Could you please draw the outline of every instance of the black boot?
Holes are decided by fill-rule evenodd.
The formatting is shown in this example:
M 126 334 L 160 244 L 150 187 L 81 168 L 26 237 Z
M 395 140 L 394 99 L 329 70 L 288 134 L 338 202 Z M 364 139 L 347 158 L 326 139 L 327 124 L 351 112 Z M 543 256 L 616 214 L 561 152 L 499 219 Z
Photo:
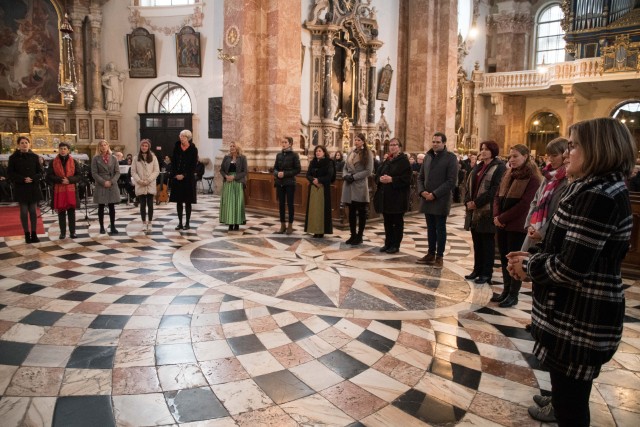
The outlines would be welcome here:
M 34 231 L 32 232 L 31 233 L 31 243 L 39 243 L 40 241 L 38 237 L 36 232 Z
M 489 301 L 494 302 L 502 303 L 509 295 L 511 287 L 511 280 L 512 280 L 510 276 L 506 276 L 506 277 L 503 276 L 504 285 L 503 290 L 501 294 L 492 296 L 491 300 Z
M 110 230 L 109 234 L 112 235 L 116 235 L 120 232 L 114 227 L 116 226 L 112 223 L 110 226 Z
M 68 211 L 68 217 L 70 237 L 72 238 L 76 238 L 75 225 L 75 210 L 72 210 Z
M 60 230 L 60 234 L 59 238 L 62 240 L 66 238 L 66 212 L 63 211 L 58 213 L 59 224 Z
M 31 233 L 27 232 L 23 233 L 25 234 L 25 243 L 30 244 L 28 243 L 32 243 L 31 238 Z
M 504 308 L 511 307 L 517 305 L 518 301 L 518 297 L 521 286 L 521 281 L 512 279 L 508 297 L 501 302 L 498 306 Z

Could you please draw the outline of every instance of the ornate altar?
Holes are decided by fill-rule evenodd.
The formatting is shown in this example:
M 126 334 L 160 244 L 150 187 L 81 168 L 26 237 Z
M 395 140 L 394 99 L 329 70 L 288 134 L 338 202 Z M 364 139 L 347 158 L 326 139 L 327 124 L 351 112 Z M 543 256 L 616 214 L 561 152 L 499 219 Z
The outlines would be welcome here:
M 29 127 L 28 132 L 19 132 L 17 119 L 15 132 L 4 132 L 0 133 L 1 148 L 2 153 L 12 153 L 16 148 L 18 137 L 22 136 L 26 136 L 30 139 L 32 151 L 39 154 L 51 154 L 57 152 L 58 144 L 62 141 L 68 142 L 72 147 L 76 147 L 77 137 L 75 134 L 66 134 L 66 121 L 61 121 L 62 128 L 56 123 L 56 127 L 52 133 L 49 126 L 50 126 L 47 102 L 41 96 L 34 96 L 28 102 L 28 119 Z

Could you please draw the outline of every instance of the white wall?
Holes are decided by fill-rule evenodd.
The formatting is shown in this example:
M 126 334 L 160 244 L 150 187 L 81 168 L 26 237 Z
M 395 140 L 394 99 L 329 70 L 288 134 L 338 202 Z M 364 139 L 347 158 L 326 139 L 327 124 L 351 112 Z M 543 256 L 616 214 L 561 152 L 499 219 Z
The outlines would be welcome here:
M 222 140 L 208 138 L 208 98 L 222 96 L 222 62 L 217 59 L 217 48 L 222 47 L 223 27 L 223 0 L 205 0 L 201 5 L 204 18 L 202 27 L 194 27 L 195 31 L 200 32 L 202 63 L 202 78 L 178 78 L 176 70 L 176 57 L 175 34 L 165 35 L 164 33 L 147 28 L 155 37 L 157 68 L 157 79 L 126 79 L 124 86 L 124 100 L 122 110 L 122 135 L 121 140 L 125 147 L 126 152 L 136 152 L 139 139 L 139 113 L 145 112 L 146 100 L 151 90 L 158 84 L 168 81 L 175 82 L 185 87 L 192 99 L 194 141 L 199 149 L 200 157 L 213 159 L 221 146 Z M 119 70 L 128 70 L 128 63 L 126 45 L 126 34 L 131 33 L 131 25 L 128 20 L 130 0 L 110 0 L 103 7 L 101 62 L 102 71 L 108 62 L 114 62 Z M 148 18 L 153 25 L 160 27 L 180 27 L 186 16 L 172 16 L 168 17 Z

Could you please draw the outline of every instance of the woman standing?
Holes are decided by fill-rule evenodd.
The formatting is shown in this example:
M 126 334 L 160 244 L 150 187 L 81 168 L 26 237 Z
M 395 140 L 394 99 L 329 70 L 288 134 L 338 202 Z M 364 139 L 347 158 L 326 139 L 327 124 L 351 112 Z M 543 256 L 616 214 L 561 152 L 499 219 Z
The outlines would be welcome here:
M 326 147 L 320 145 L 315 148 L 315 155 L 308 168 L 306 176 L 310 183 L 307 210 L 305 220 L 305 232 L 312 233 L 313 237 L 320 238 L 324 237 L 324 234 L 333 234 L 331 210 L 331 184 L 335 179 L 336 174 L 333 160 L 329 156 Z
M 192 203 L 197 203 L 195 171 L 198 157 L 198 151 L 192 141 L 192 132 L 185 129 L 179 133 L 179 141 L 176 142 L 173 152 L 171 174 L 171 189 L 169 201 L 177 203 L 177 211 L 179 222 L 175 229 L 178 230 L 186 230 L 190 229 L 190 220 L 192 207 Z M 183 227 L 183 210 L 186 210 L 186 221 Z
M 568 184 L 568 179 L 565 168 L 563 155 L 567 148 L 568 141 L 564 138 L 556 138 L 548 143 L 546 147 L 546 153 L 548 160 L 548 164 L 542 169 L 543 180 L 535 196 L 530 205 L 529 213 L 525 222 L 525 227 L 527 231 L 527 236 L 521 249 L 525 251 L 531 246 L 541 241 L 544 237 L 550 221 L 557 208 L 562 192 Z
M 98 203 L 98 216 L 100 228 L 100 234 L 105 234 L 104 221 L 104 212 L 105 204 L 108 205 L 110 224 L 110 235 L 118 234 L 118 230 L 115 227 L 115 204 L 120 202 L 120 193 L 117 183 L 120 176 L 119 164 L 116 158 L 112 154 L 109 144 L 106 140 L 100 140 L 97 147 L 96 153 L 91 162 L 91 168 L 92 176 L 95 180 L 94 203 Z
M 364 230 L 368 213 L 368 208 L 370 199 L 369 194 L 368 178 L 373 172 L 373 155 L 365 143 L 366 139 L 365 135 L 361 133 L 354 137 L 354 147 L 348 155 L 345 164 L 343 172 L 343 184 L 341 202 L 349 207 L 349 221 L 351 236 L 345 243 L 352 245 L 358 245 L 362 243 Z
M 520 143 L 511 148 L 509 156 L 510 169 L 506 171 L 501 181 L 493 206 L 494 224 L 497 228 L 497 238 L 501 261 L 504 287 L 502 293 L 497 297 L 492 299 L 502 307 L 512 307 L 518 303 L 518 295 L 522 282 L 511 277 L 507 270 L 507 260 L 506 255 L 511 252 L 520 250 L 525 239 L 526 235 L 524 224 L 530 205 L 541 182 L 539 169 L 531 157 L 528 148 Z
M 345 162 L 343 156 L 343 154 L 341 150 L 339 150 L 334 153 L 334 159 L 333 157 L 334 162 L 335 170 L 337 174 L 342 174 L 344 168 L 344 164 Z
M 632 172 L 637 149 L 633 137 L 625 125 L 612 118 L 598 118 L 573 124 L 570 128 L 567 174 L 576 179 L 565 188 L 541 245 L 530 248 L 531 253 L 517 252 L 509 254 L 509 271 L 517 280 L 532 279 L 533 300 L 531 333 L 535 341 L 533 353 L 549 371 L 553 403 L 541 407 L 531 406 L 528 413 L 535 419 L 553 420 L 554 413 L 559 427 L 572 426 L 581 427 L 590 425 L 589 399 L 594 378 L 598 377 L 602 366 L 612 358 L 620 343 L 625 313 L 625 301 L 621 272 L 621 264 L 629 248 L 633 223 L 629 194 L 624 181 Z M 535 396 L 534 400 L 538 402 L 541 396 Z
M 408 158 L 402 151 L 402 144 L 398 138 L 392 138 L 389 142 L 389 154 L 376 173 L 376 181 L 378 185 L 377 192 L 382 192 L 382 203 L 381 210 L 384 219 L 385 243 L 379 250 L 390 254 L 398 252 L 403 237 L 404 223 L 404 215 L 408 208 L 409 193 L 412 176 L 412 169 Z
M 77 237 L 75 231 L 75 212 L 76 208 L 79 204 L 77 185 L 82 179 L 81 170 L 79 165 L 76 160 L 71 157 L 70 152 L 70 145 L 66 142 L 60 142 L 58 146 L 58 154 L 50 164 L 47 173 L 47 179 L 53 186 L 53 190 L 52 207 L 58 214 L 60 233 L 60 239 L 66 239 L 67 219 L 68 219 L 69 232 L 72 239 Z
M 140 141 L 140 147 L 138 155 L 132 163 L 131 174 L 134 183 L 136 196 L 140 206 L 140 213 L 144 228 L 145 233 L 151 231 L 152 227 L 154 197 L 157 191 L 156 180 L 159 174 L 159 165 L 156 157 L 151 150 L 151 142 L 148 138 Z M 148 223 L 147 220 L 147 212 L 148 214 Z
M 17 141 L 18 145 L 18 149 L 9 157 L 8 170 L 8 178 L 14 185 L 14 199 L 19 203 L 20 211 L 20 218 L 24 233 L 26 243 L 39 243 L 36 230 L 37 224 L 37 204 L 42 198 L 40 187 L 40 181 L 44 172 L 38 156 L 30 150 L 30 140 L 25 136 L 20 136 Z
M 239 230 L 239 224 L 246 224 L 244 193 L 244 188 L 246 184 L 247 168 L 247 162 L 246 157 L 242 154 L 242 150 L 241 146 L 232 141 L 229 146 L 229 154 L 225 155 L 222 161 L 220 172 L 223 179 L 223 185 L 220 206 L 220 224 L 228 224 L 228 231 Z
M 293 138 L 286 136 L 281 141 L 282 147 L 282 151 L 277 154 L 273 170 L 274 178 L 274 184 L 279 202 L 279 211 L 281 226 L 279 230 L 275 234 L 292 234 L 293 230 L 294 210 L 294 197 L 296 185 L 296 176 L 300 173 L 301 169 L 299 155 L 292 150 Z M 285 227 L 285 198 L 288 211 L 288 227 Z
M 480 144 L 477 164 L 471 171 L 465 185 L 465 204 L 466 210 L 465 229 L 471 231 L 474 251 L 474 266 L 472 272 L 464 277 L 468 280 L 473 280 L 478 284 L 491 283 L 493 269 L 495 249 L 495 227 L 492 214 L 494 198 L 497 192 L 506 167 L 502 161 L 498 159 L 499 147 L 494 141 L 485 141 Z M 491 301 L 497 301 L 497 297 L 493 297 Z

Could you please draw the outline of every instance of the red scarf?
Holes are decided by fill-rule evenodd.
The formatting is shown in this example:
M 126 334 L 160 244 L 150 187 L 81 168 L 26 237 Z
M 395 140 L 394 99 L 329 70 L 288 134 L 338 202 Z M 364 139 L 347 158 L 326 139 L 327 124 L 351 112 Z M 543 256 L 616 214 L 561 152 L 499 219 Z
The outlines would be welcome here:
M 562 181 L 566 176 L 566 170 L 564 164 L 554 171 L 551 167 L 551 163 L 544 168 L 542 172 L 547 181 L 542 194 L 535 207 L 531 217 L 530 223 L 537 231 L 547 222 L 549 215 L 549 208 L 552 197 L 555 191 Z
M 75 184 L 68 184 L 56 183 L 54 186 L 54 209 L 60 211 L 64 211 L 71 208 L 75 209 L 76 205 Z M 56 156 L 53 161 L 53 170 L 55 175 L 62 178 L 73 176 L 75 175 L 75 163 L 72 158 L 68 156 L 65 166 L 63 167 L 60 156 Z

